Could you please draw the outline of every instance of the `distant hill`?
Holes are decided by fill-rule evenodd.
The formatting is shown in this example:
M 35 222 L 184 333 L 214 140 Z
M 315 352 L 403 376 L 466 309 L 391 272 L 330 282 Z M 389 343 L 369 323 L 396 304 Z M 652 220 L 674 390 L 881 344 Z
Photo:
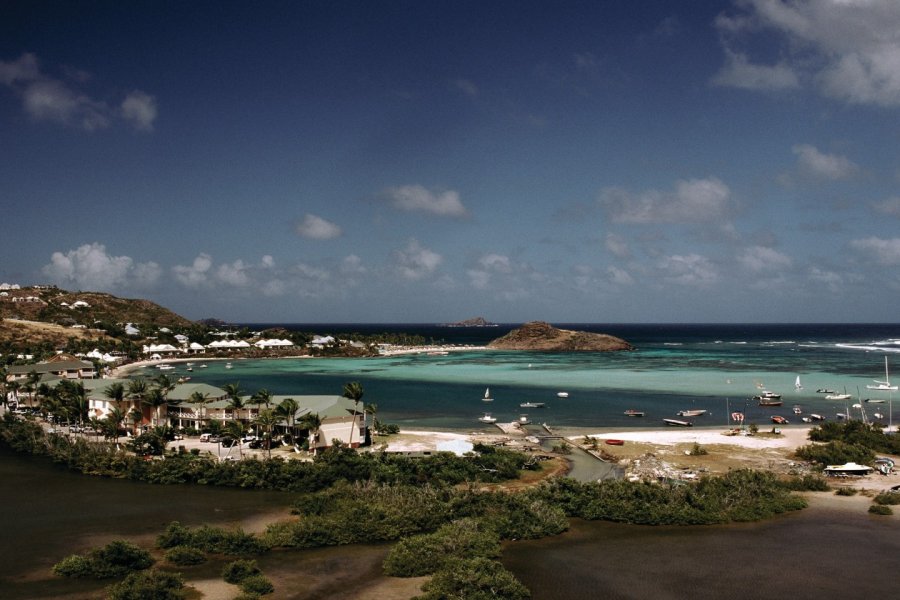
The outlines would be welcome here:
M 441 325 L 445 327 L 495 327 L 498 325 L 488 321 L 482 317 L 477 317 L 453 323 L 446 323 Z
M 13 348 L 49 343 L 55 346 L 65 343 L 68 338 L 102 340 L 111 338 L 104 331 L 120 330 L 125 323 L 135 323 L 143 335 L 149 335 L 162 327 L 178 329 L 194 326 L 193 322 L 153 302 L 142 299 L 128 299 L 101 292 L 73 292 L 50 286 L 36 286 L 21 289 L 7 290 L 0 297 L 0 344 Z
M 490 348 L 510 350 L 520 350 L 558 352 L 597 352 L 633 350 L 633 346 L 624 340 L 611 335 L 587 332 L 558 329 L 545 322 L 536 321 L 528 323 L 489 343 Z

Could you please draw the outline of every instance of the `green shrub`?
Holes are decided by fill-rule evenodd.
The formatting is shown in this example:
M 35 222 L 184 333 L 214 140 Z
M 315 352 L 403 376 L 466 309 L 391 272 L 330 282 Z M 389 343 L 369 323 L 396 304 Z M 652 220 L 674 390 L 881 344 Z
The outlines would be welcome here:
M 179 574 L 153 570 L 129 574 L 122 582 L 107 587 L 108 600 L 183 600 L 186 596 L 183 590 L 184 582 Z
M 201 564 L 207 560 L 204 552 L 198 549 L 186 546 L 175 546 L 166 552 L 165 557 L 167 561 L 179 566 L 189 566 Z
M 222 572 L 222 577 L 227 583 L 238 584 L 248 577 L 255 575 L 262 573 L 261 572 L 255 560 L 245 560 L 244 559 L 234 561 L 225 565 Z
M 860 464 L 871 464 L 874 459 L 874 452 L 864 445 L 837 440 L 822 444 L 816 444 L 799 447 L 796 451 L 796 455 L 804 460 L 817 463 L 821 465 L 838 465 L 853 462 Z
M 263 541 L 251 534 L 239 530 L 228 530 L 205 525 L 192 529 L 185 527 L 176 521 L 171 523 L 164 532 L 157 537 L 157 545 L 164 549 L 180 546 L 188 547 L 205 552 L 242 556 L 263 554 L 269 550 L 269 546 Z
M 442 569 L 434 574 L 431 580 L 422 586 L 424 593 L 414 600 L 443 600 L 451 598 L 464 598 L 468 600 L 487 600 L 501 598 L 508 600 L 522 600 L 530 598 L 530 592 L 514 575 L 498 563 L 485 558 L 468 559 L 451 561 Z
M 75 578 L 93 577 L 98 579 L 120 577 L 132 572 L 149 568 L 154 561 L 149 552 L 135 545 L 125 541 L 117 540 L 101 548 L 91 550 L 87 555 L 72 555 L 62 560 L 53 567 L 54 572 L 59 575 Z
M 434 533 L 414 536 L 403 539 L 392 548 L 383 564 L 385 575 L 397 577 L 412 577 L 430 574 L 440 569 L 450 560 L 474 557 L 496 558 L 500 553 L 500 541 L 498 535 L 472 519 L 464 519 L 443 526 Z
M 880 515 L 893 515 L 893 510 L 888 506 L 877 504 L 871 504 L 868 510 L 869 513 Z
M 783 481 L 783 486 L 792 491 L 826 491 L 830 490 L 827 480 L 820 475 L 810 474 L 792 477 Z
M 696 456 L 707 455 L 708 451 L 699 444 L 700 443 L 695 442 L 689 454 L 692 456 Z
M 880 505 L 896 505 L 900 504 L 900 493 L 891 491 L 880 493 L 874 497 L 873 501 Z
M 254 575 L 251 575 L 243 579 L 239 584 L 241 589 L 244 593 L 253 594 L 260 596 L 274 592 L 274 586 L 268 579 L 261 574 Z
M 858 492 L 858 490 L 854 488 L 845 487 L 841 487 L 835 491 L 835 495 L 842 496 L 855 496 Z

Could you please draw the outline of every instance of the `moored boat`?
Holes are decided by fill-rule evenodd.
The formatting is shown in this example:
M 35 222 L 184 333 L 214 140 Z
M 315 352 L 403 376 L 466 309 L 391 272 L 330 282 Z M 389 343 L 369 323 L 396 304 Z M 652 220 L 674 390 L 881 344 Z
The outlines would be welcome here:
M 774 415 L 770 417 L 773 423 L 778 424 L 789 424 L 789 422 L 785 417 L 778 415 Z
M 692 409 L 690 410 L 682 410 L 677 413 L 678 416 L 687 417 L 700 416 L 706 413 L 708 411 L 704 409 Z
M 543 408 L 545 407 L 545 403 L 541 402 L 524 402 L 519 404 L 519 406 L 523 408 Z
M 497 419 L 494 417 L 489 413 L 485 413 L 482 417 L 479 417 L 478 421 L 485 423 L 495 423 Z
M 492 402 L 493 398 L 491 397 L 489 388 L 486 388 L 482 401 L 487 402 Z
M 645 412 L 640 410 L 633 409 L 629 409 L 623 412 L 625 416 L 634 417 L 641 417 L 645 416 Z
M 569 397 L 569 393 L 564 391 L 559 391 L 561 392 L 557 392 L 557 396 L 561 398 L 567 398 Z
M 831 394 L 825 395 L 825 399 L 832 400 L 849 400 L 852 396 L 851 394 L 843 393 L 835 393 Z
M 867 389 L 873 390 L 884 391 L 898 391 L 898 385 L 892 385 L 889 379 L 888 364 L 888 360 L 886 355 L 885 358 L 885 381 L 874 380 L 876 385 L 866 385 Z
M 688 421 L 673 419 L 664 418 L 663 421 L 669 426 L 690 427 L 694 424 Z
M 792 411 L 793 409 L 794 414 L 800 415 L 801 413 L 802 415 L 802 407 L 799 405 L 794 405 Z
M 818 414 L 812 413 L 810 416 L 811 420 L 818 421 L 826 420 L 824 416 Z

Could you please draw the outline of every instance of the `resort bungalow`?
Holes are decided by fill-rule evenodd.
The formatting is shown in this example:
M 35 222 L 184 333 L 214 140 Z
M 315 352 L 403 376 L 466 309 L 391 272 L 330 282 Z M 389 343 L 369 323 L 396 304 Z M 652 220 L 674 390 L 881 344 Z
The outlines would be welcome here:
M 49 375 L 69 379 L 92 379 L 96 377 L 96 373 L 93 363 L 75 359 L 61 354 L 44 362 L 27 365 L 14 365 L 7 368 L 7 382 L 26 380 L 32 371 L 42 376 Z
M 152 344 L 142 346 L 142 352 L 145 354 L 171 355 L 179 353 L 181 350 L 169 344 Z

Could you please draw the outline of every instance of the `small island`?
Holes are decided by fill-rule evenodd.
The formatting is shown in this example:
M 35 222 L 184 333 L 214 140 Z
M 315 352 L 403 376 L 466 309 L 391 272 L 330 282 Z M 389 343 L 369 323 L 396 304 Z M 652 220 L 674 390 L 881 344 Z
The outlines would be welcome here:
M 497 327 L 497 324 L 488 321 L 480 316 L 453 323 L 447 323 L 440 325 L 444 327 Z
M 601 352 L 634 350 L 634 347 L 625 340 L 606 334 L 558 329 L 545 322 L 536 321 L 528 323 L 489 343 L 487 347 L 495 349 L 558 352 Z

